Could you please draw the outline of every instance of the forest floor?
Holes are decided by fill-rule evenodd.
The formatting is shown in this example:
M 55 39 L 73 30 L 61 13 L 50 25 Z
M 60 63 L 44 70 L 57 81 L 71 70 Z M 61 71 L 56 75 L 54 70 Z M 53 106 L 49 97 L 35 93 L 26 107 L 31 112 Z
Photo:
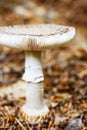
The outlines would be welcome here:
M 62 66 L 59 64 L 54 64 L 49 66 L 45 66 L 43 67 L 45 78 L 45 87 L 44 85 L 45 91 L 44 100 L 48 105 L 50 109 L 51 110 L 49 111 L 53 113 L 54 122 L 55 126 L 54 125 L 54 130 L 66 130 L 66 127 L 71 124 L 72 127 L 76 127 L 78 128 L 75 130 L 84 129 L 82 130 L 87 130 L 87 61 L 84 59 L 74 59 L 69 61 L 68 61 Z M 25 95 L 24 90 L 23 92 L 25 82 L 21 81 L 21 77 L 23 72 L 22 61 L 23 63 L 23 57 L 20 59 L 21 69 L 19 65 L 19 59 L 15 60 L 16 56 L 15 54 L 13 60 L 13 55 L 11 54 L 7 59 L 11 61 L 10 62 L 9 72 L 6 71 L 6 64 L 8 61 L 3 61 L 2 59 L 3 69 L 4 72 L 2 78 L 3 83 L 1 83 L 0 94 L 0 129 L 15 130 L 26 130 L 30 128 L 33 130 L 40 130 L 44 128 L 44 130 L 48 128 L 48 122 L 42 122 L 44 123 L 39 125 L 37 124 L 31 126 L 29 122 L 23 118 L 20 112 L 21 105 L 22 106 L 25 102 Z M 16 66 L 17 64 L 17 68 L 12 70 L 11 66 Z M 78 121 L 77 122 L 76 126 L 74 121 Z M 17 55 L 21 56 L 19 54 L 24 55 L 20 53 Z M 74 124 L 72 125 L 72 120 Z

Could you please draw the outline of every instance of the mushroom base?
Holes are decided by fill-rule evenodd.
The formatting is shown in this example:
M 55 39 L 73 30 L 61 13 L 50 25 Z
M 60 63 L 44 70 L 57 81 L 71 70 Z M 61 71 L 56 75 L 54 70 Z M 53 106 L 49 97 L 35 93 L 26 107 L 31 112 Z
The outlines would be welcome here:
M 41 122 L 41 120 L 45 120 L 47 118 L 49 114 L 48 108 L 46 107 L 41 110 L 36 110 L 38 111 L 34 110 L 30 110 L 25 106 L 23 106 L 21 110 L 22 116 L 30 122 L 30 123 L 35 124 Z
M 38 115 L 42 116 L 46 115 L 49 111 L 48 107 L 45 105 L 44 106 L 42 109 L 29 109 L 25 104 L 22 108 L 23 111 L 29 116 L 39 117 L 38 116 Z
M 36 116 L 32 115 L 26 115 L 28 114 L 24 112 L 22 108 L 21 111 L 22 116 L 24 119 L 29 121 L 30 126 L 34 125 L 33 126 L 33 128 L 39 128 L 37 127 L 49 129 L 52 128 L 56 127 L 55 126 L 55 123 L 54 122 L 55 118 L 53 113 L 54 112 L 50 111 L 44 115 L 40 115 Z
M 26 83 L 25 89 L 26 91 L 26 101 L 22 108 L 23 113 L 28 116 L 30 122 L 32 122 L 32 118 L 33 116 L 33 121 L 35 121 L 36 122 L 39 116 L 41 118 L 42 116 L 42 118 L 46 116 L 49 112 L 49 110 L 48 106 L 46 106 L 45 102 L 44 104 L 43 95 L 44 92 L 43 87 L 43 82 L 39 83 Z

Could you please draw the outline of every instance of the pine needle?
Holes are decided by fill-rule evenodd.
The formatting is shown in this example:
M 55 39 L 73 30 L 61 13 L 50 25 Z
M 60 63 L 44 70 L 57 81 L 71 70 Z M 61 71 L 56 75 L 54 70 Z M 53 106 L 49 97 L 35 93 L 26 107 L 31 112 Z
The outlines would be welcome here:
M 16 118 L 15 119 L 20 126 L 25 130 L 26 130 L 22 123 Z

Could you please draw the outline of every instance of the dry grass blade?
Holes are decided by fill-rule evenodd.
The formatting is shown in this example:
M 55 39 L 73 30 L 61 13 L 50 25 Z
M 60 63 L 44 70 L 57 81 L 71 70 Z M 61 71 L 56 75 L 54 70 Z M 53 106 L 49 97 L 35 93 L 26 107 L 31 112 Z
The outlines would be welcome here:
M 16 118 L 15 119 L 19 125 L 24 129 L 22 130 L 26 130 L 26 129 L 20 121 Z

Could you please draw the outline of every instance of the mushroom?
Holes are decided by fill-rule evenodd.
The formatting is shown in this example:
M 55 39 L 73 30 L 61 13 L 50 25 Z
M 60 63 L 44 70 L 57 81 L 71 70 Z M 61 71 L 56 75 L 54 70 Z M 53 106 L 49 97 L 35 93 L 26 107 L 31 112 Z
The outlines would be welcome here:
M 60 25 L 52 24 L 34 24 L 30 25 L 19 25 L 4 27 L 0 27 L 0 45 L 4 45 L 9 47 L 16 48 L 23 50 L 25 50 L 26 54 L 25 55 L 25 72 L 22 79 L 26 81 L 26 102 L 24 106 L 22 108 L 23 114 L 24 112 L 26 116 L 27 115 L 29 121 L 32 122 L 36 122 L 41 120 L 45 118 L 49 113 L 49 109 L 45 103 L 44 104 L 43 95 L 44 91 L 43 86 L 44 77 L 43 74 L 41 62 L 41 54 L 42 50 L 54 48 L 58 47 L 61 44 L 65 43 L 69 41 L 74 38 L 75 33 L 75 29 L 72 27 Z

